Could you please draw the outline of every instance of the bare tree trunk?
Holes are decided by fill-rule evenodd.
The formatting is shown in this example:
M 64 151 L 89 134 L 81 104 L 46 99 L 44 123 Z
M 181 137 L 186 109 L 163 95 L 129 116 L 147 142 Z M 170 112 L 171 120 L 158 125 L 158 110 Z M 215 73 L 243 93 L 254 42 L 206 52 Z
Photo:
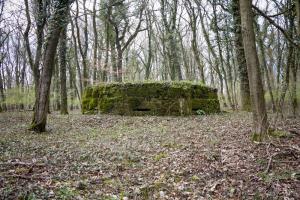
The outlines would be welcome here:
M 262 136 L 267 133 L 268 129 L 268 122 L 266 109 L 265 104 L 264 94 L 260 71 L 259 66 L 259 62 L 257 53 L 256 49 L 255 38 L 253 23 L 254 22 L 252 10 L 252 1 L 246 0 L 240 0 L 240 10 L 241 16 L 242 34 L 244 47 L 246 59 L 248 75 L 249 77 L 250 89 L 252 106 L 253 118 L 253 132 L 258 134 Z
M 104 65 L 102 71 L 102 80 L 103 82 L 107 82 L 109 78 L 108 77 L 108 72 L 110 72 L 110 68 L 108 64 L 109 62 L 109 51 L 113 49 L 111 49 L 112 36 L 113 36 L 112 32 L 112 28 L 110 23 L 110 19 L 112 14 L 112 8 L 113 7 L 109 6 L 107 8 L 107 13 L 106 13 L 104 22 L 105 28 L 105 45 L 106 43 L 105 56 Z M 111 55 L 111 59 L 112 57 L 114 55 Z
M 249 84 L 245 54 L 242 39 L 241 22 L 240 9 L 238 0 L 233 0 L 232 5 L 233 3 L 233 13 L 234 21 L 235 41 L 235 51 L 237 63 L 239 71 L 240 84 L 241 102 L 241 109 L 246 111 L 250 111 L 251 109 L 250 91 Z
M 274 112 L 276 112 L 276 108 L 274 99 L 273 92 L 271 84 L 271 80 L 270 79 L 268 67 L 267 65 L 265 52 L 264 43 L 262 36 L 262 34 L 259 27 L 259 24 L 256 24 L 258 33 L 258 45 L 261 55 L 261 64 L 266 77 L 266 81 L 270 96 L 272 108 L 273 113 Z
M 166 35 L 166 40 L 167 46 L 166 50 L 167 50 L 168 59 L 170 70 L 170 74 L 171 80 L 182 80 L 181 66 L 180 65 L 178 54 L 178 50 L 176 38 L 177 13 L 178 5 L 178 0 L 172 0 L 172 2 L 169 20 L 167 19 L 166 12 L 167 14 L 166 7 L 167 3 L 165 0 L 161 0 L 160 2 L 161 6 L 161 11 L 163 23 Z
M 61 96 L 60 103 L 61 101 L 60 109 L 60 113 L 64 115 L 68 114 L 67 88 L 66 65 L 66 60 L 67 42 L 67 35 L 66 28 L 68 27 L 66 27 L 61 31 L 59 48 L 60 74 L 60 98 Z
M 204 65 L 200 57 L 200 54 L 197 41 L 197 23 L 198 15 L 196 15 L 195 10 L 190 0 L 188 0 L 186 6 L 190 20 L 189 24 L 190 24 L 191 29 L 192 33 L 192 37 L 191 44 L 195 60 L 197 64 L 200 75 L 200 79 L 201 83 L 205 84 L 204 67 Z
M 297 71 L 296 67 L 297 68 L 295 60 L 296 59 L 295 57 L 297 49 L 294 46 L 291 42 L 288 42 L 288 46 L 287 44 L 288 49 L 287 62 L 284 70 L 284 74 L 282 82 L 281 94 L 279 100 L 279 107 L 278 105 L 279 112 L 277 112 L 281 114 L 281 117 L 283 117 L 283 110 L 286 94 L 289 87 L 290 81 L 290 74 L 291 70 L 296 71 Z M 286 16 L 286 21 L 288 25 L 288 34 L 290 38 L 293 38 L 294 36 L 294 31 L 295 27 L 294 20 L 294 16 L 292 13 L 288 13 L 287 18 Z M 295 97 L 293 98 L 292 96 L 292 101 L 293 103 L 293 99 L 296 98 L 296 94 L 294 94 Z M 292 5 L 290 4 L 289 4 L 290 6 Z M 292 89 L 293 91 L 293 86 Z
M 80 100 L 83 93 L 83 86 L 82 75 L 79 62 L 78 53 L 77 42 L 75 34 L 74 25 L 72 20 L 70 20 L 73 41 L 74 41 L 74 51 L 76 66 L 77 71 L 79 79 L 79 91 L 80 89 L 79 96 L 79 100 Z M 76 85 L 76 81 L 75 81 L 74 85 L 75 83 L 75 87 Z
M 217 13 L 216 6 L 216 0 L 213 0 L 212 7 L 213 5 L 213 9 L 214 21 L 213 19 L 214 25 L 214 30 L 216 34 L 216 42 L 217 42 L 219 58 L 221 70 L 222 71 L 224 80 L 223 80 L 225 84 L 225 87 L 227 95 L 227 100 L 231 107 L 234 109 L 234 106 L 233 106 L 231 97 L 228 85 L 227 76 L 227 74 L 224 65 L 224 60 L 222 52 L 221 44 L 221 40 L 219 32 L 219 28 L 217 22 L 217 16 L 216 11 Z
M 281 93 L 279 99 L 278 112 L 283 118 L 283 110 L 286 94 L 289 86 L 290 80 L 290 70 L 293 66 L 291 65 L 294 65 L 294 49 L 293 45 L 289 44 L 288 47 L 288 53 L 287 62 L 285 66 L 282 83 Z
M 112 78 L 111 76 L 112 81 L 117 81 L 117 61 L 116 54 L 117 54 L 116 52 L 115 41 L 110 41 L 111 58 L 112 70 Z
M 204 16 L 201 11 L 201 5 L 199 1 L 196 1 L 198 6 L 198 8 L 200 15 L 200 21 L 203 34 L 208 47 L 209 55 L 212 55 L 213 59 L 213 62 L 211 62 L 211 69 L 215 69 L 214 70 L 217 74 L 219 80 L 220 86 L 220 88 L 219 93 L 221 102 L 223 105 L 223 107 L 227 107 L 226 101 L 225 100 L 224 91 L 223 77 L 220 70 L 220 66 L 219 68 L 220 63 L 215 51 L 210 41 L 209 35 L 206 29 L 206 27 L 204 23 Z M 213 74 L 211 70 L 211 77 L 213 77 L 212 74 Z M 210 79 L 213 80 L 213 78 Z
M 277 71 L 276 78 L 276 105 L 279 105 L 280 87 L 280 77 L 282 66 L 282 58 L 283 48 L 280 41 L 281 41 L 279 29 L 277 32 L 277 47 L 276 52 L 277 56 L 276 71 Z
M 293 116 L 296 117 L 297 113 L 298 106 L 297 91 L 297 73 L 300 66 L 300 50 L 299 47 L 296 51 L 296 59 L 294 67 L 292 69 L 292 89 L 291 87 L 292 93 L 292 108 Z M 299 39 L 300 35 L 300 0 L 294 0 L 295 2 L 296 15 L 297 15 L 296 19 L 297 23 L 297 36 Z
M 109 53 L 110 42 L 109 37 L 109 23 L 107 22 L 105 22 L 105 43 L 106 47 L 105 52 L 105 56 L 104 63 L 102 71 L 102 80 L 103 82 L 107 82 L 108 78 L 107 74 L 108 70 Z
M 2 63 L 0 63 L 0 99 L 1 97 L 0 102 L 0 112 L 5 111 L 6 111 L 6 106 L 4 102 L 5 102 L 4 86 L 3 80 L 2 69 Z
M 225 63 L 227 67 L 226 66 L 226 71 L 228 79 L 228 85 L 229 85 L 228 89 L 228 93 L 230 94 L 231 103 L 231 107 L 234 111 L 235 110 L 237 105 L 235 99 L 235 97 L 233 89 L 233 78 L 232 73 L 233 73 L 232 69 L 234 64 L 234 62 L 231 62 L 230 58 L 231 58 L 230 52 L 231 53 L 230 49 L 232 49 L 231 38 L 230 40 L 229 31 L 229 26 L 227 18 L 226 21 L 226 31 L 224 31 L 224 36 L 226 51 L 226 61 Z
M 93 57 L 93 84 L 95 84 L 97 80 L 98 72 L 99 72 L 97 63 L 98 59 L 97 57 L 98 47 L 98 34 L 97 30 L 96 15 L 96 4 L 97 0 L 94 0 L 93 5 L 93 11 L 92 20 L 93 28 L 94 40 Z
M 182 55 L 183 64 L 185 68 L 186 74 L 185 72 L 186 76 L 186 79 L 189 80 L 193 80 L 192 78 L 192 74 L 193 74 L 191 69 L 190 68 L 189 57 L 187 55 L 187 51 L 184 47 L 183 40 L 183 36 L 180 34 L 183 34 L 179 31 L 178 30 L 178 35 L 181 47 Z
M 145 67 L 146 67 L 145 72 L 145 79 L 148 80 L 149 80 L 151 71 L 151 66 L 153 54 L 152 43 L 152 37 L 153 33 L 152 24 L 151 14 L 150 14 L 149 10 L 147 10 L 146 17 L 147 28 L 148 44 L 148 54 L 147 61 Z
M 86 88 L 89 82 L 88 62 L 87 60 L 88 42 L 88 30 L 87 25 L 88 27 L 86 8 L 86 0 L 83 0 L 84 14 L 84 24 L 85 22 L 84 31 L 84 44 L 82 44 L 80 29 L 78 21 L 79 15 L 79 4 L 78 0 L 76 0 L 76 10 L 75 23 L 77 35 L 78 45 L 79 51 L 82 59 L 83 73 L 83 88 Z
M 56 57 L 55 55 L 54 73 L 53 80 L 54 84 L 53 85 L 54 99 L 53 106 L 53 110 L 58 111 L 59 111 L 61 107 L 60 94 L 60 68 L 57 55 Z
M 56 0 L 54 4 L 54 12 L 50 19 L 49 24 L 47 36 L 43 58 L 43 68 L 39 85 L 39 91 L 35 110 L 31 126 L 31 130 L 38 132 L 43 132 L 46 130 L 47 114 L 49 107 L 49 101 L 50 89 L 52 74 L 54 66 L 56 51 L 60 35 L 61 30 L 65 27 L 66 19 L 68 14 L 69 0 Z
M 25 51 L 23 54 L 23 65 L 20 76 L 20 85 L 21 85 L 20 89 L 22 94 L 24 94 L 25 90 L 25 83 L 26 67 L 27 65 L 25 57 Z M 20 109 L 24 109 L 25 107 L 23 101 L 20 106 Z
M 71 66 L 70 61 L 67 66 L 68 66 L 69 76 L 70 74 L 69 78 L 70 92 L 70 110 L 74 110 L 74 103 L 76 92 L 76 83 L 75 78 L 74 80 L 75 74 L 73 68 Z
M 29 9 L 28 0 L 24 0 L 27 20 L 27 26 L 25 31 L 24 34 L 25 45 L 27 53 L 30 66 L 33 73 L 33 75 L 35 86 L 35 97 L 37 98 L 38 91 L 39 85 L 40 71 L 39 67 L 42 54 L 42 49 L 44 41 L 44 27 L 46 23 L 46 16 L 47 18 L 46 9 L 48 4 L 47 1 L 38 0 L 34 0 L 33 2 L 35 7 L 35 11 L 36 31 L 36 36 L 37 40 L 36 45 L 35 57 L 34 59 L 31 51 L 29 37 L 29 33 L 31 26 L 31 21 Z

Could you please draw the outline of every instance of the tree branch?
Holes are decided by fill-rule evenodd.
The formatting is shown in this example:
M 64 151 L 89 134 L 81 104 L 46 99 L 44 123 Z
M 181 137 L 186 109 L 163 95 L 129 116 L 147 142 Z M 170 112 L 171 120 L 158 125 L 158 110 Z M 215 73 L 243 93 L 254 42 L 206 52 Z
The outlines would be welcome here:
M 269 21 L 269 23 L 276 27 L 285 37 L 291 44 L 298 48 L 300 47 L 299 45 L 294 42 L 294 41 L 287 32 L 272 19 L 257 7 L 253 5 L 252 6 L 256 12 L 267 20 Z

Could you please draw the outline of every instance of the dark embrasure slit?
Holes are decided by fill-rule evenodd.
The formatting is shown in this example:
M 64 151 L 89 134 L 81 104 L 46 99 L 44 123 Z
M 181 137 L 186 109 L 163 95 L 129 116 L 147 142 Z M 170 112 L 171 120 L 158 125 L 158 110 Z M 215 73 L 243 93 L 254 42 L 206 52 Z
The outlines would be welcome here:
M 142 112 L 151 111 L 151 109 L 147 108 L 137 108 L 133 110 L 136 111 L 141 111 Z

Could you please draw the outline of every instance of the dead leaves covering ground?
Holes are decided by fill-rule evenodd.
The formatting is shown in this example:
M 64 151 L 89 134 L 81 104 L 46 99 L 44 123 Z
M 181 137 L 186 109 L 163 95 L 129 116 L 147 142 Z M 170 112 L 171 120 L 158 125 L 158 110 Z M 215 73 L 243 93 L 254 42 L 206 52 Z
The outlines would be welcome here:
M 79 114 L 72 114 L 68 116 L 61 116 L 55 113 L 49 116 L 49 133 L 35 134 L 27 130 L 32 113 L 0 113 L 0 199 L 300 199 L 299 162 L 299 154 L 300 135 L 281 132 L 269 142 L 258 144 L 251 142 L 250 130 L 251 120 L 250 114 L 240 113 L 206 116 L 195 116 L 183 118 L 177 117 L 128 117 L 104 115 L 92 116 L 83 116 Z M 281 121 L 277 125 L 280 130 L 300 130 L 299 119 Z

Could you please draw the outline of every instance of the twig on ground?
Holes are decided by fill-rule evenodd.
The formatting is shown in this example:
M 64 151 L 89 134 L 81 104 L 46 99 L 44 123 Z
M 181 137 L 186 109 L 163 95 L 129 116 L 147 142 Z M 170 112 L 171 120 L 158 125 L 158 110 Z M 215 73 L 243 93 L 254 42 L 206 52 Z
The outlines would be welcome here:
M 14 174 L 12 175 L 5 175 L 2 177 L 7 178 L 13 178 L 24 179 L 28 180 L 39 179 L 37 180 L 47 179 L 45 177 L 37 176 L 34 177 L 32 176 L 18 175 Z
M 43 167 L 47 166 L 45 164 L 33 163 L 17 162 L 7 162 L 3 163 L 0 163 L 0 167 L 1 165 L 4 166 L 2 165 L 7 166 L 5 165 L 11 166 L 11 165 L 15 166 L 19 166 L 34 167 Z

